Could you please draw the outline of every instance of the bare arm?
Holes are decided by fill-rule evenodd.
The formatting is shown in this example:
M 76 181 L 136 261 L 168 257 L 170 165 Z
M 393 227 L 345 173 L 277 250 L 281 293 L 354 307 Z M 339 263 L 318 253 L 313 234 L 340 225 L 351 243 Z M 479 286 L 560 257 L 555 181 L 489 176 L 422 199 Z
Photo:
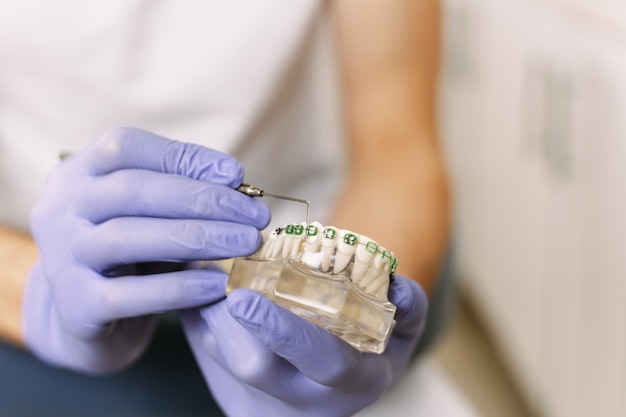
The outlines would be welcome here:
M 351 149 L 350 175 L 346 189 L 336 208 L 332 223 L 366 234 L 394 252 L 399 260 L 398 271 L 420 282 L 427 291 L 431 291 L 446 244 L 449 226 L 449 201 L 446 177 L 442 157 L 437 142 L 435 109 L 439 43 L 439 9 L 437 0 L 336 0 L 333 9 L 344 92 L 344 109 Z
M 11 229 L 0 224 L 0 339 L 23 347 L 21 310 L 23 294 L 28 273 L 38 254 L 35 244 L 28 235 Z

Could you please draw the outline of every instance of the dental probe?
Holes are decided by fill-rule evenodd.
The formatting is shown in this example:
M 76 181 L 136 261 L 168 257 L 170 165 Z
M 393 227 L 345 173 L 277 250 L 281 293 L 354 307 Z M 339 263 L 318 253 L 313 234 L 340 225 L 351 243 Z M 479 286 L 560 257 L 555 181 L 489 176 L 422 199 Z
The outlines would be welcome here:
M 262 189 L 248 184 L 241 184 L 236 190 L 251 197 L 270 197 L 285 200 L 297 202 L 301 203 L 306 204 L 307 210 L 306 219 L 306 223 L 309 224 L 310 222 L 310 202 L 307 200 L 300 199 L 292 197 L 279 195 L 266 192 Z

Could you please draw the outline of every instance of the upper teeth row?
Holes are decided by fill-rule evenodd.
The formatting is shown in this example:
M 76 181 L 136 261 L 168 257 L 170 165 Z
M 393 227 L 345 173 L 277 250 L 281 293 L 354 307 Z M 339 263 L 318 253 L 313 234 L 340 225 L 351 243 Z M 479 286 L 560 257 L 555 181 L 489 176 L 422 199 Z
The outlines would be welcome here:
M 387 250 L 368 237 L 354 233 L 348 230 L 322 226 L 319 222 L 313 222 L 308 225 L 304 222 L 300 224 L 289 224 L 275 230 L 266 240 L 255 256 L 270 259 L 280 258 L 299 261 L 322 272 L 332 274 L 343 274 L 367 294 L 378 297 L 386 297 L 390 277 L 395 271 L 397 264 L 397 260 L 392 252 Z

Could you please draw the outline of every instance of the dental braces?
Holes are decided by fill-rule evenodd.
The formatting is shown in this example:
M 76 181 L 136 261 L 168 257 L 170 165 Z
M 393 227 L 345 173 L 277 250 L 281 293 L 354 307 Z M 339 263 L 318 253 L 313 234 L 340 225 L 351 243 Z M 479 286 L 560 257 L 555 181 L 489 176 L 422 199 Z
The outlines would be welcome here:
M 262 293 L 279 305 L 312 322 L 332 332 L 360 351 L 383 353 L 394 323 L 395 306 L 387 300 L 387 292 L 398 262 L 393 253 L 366 236 L 332 226 L 324 227 L 318 222 L 309 223 L 304 222 L 299 224 L 288 224 L 273 231 L 256 253 L 248 257 L 235 259 L 227 286 L 227 294 L 238 288 L 249 288 Z
M 284 258 L 297 261 L 320 272 L 337 275 L 341 273 L 358 286 L 360 290 L 374 297 L 385 297 L 388 289 L 388 285 L 396 270 L 398 261 L 392 252 L 379 245 L 373 240 L 365 236 L 354 233 L 348 230 L 322 226 L 318 221 L 310 224 L 288 224 L 275 230 L 264 243 L 255 256 L 270 259 Z
M 377 253 L 381 255 L 383 261 L 391 263 L 390 278 L 392 278 L 396 270 L 398 261 L 391 251 L 381 247 L 374 241 L 365 237 L 360 236 L 351 232 L 347 232 L 339 236 L 344 243 L 353 246 L 357 244 L 364 245 L 366 250 L 373 254 Z M 311 224 L 307 226 L 300 224 L 289 224 L 284 227 L 275 228 L 273 235 L 280 235 L 281 233 L 299 235 L 306 231 L 306 236 L 311 237 L 316 236 L 319 231 L 319 227 L 315 224 Z M 323 228 L 322 237 L 328 239 L 334 239 L 337 235 L 338 229 L 331 227 Z M 368 241 L 365 244 L 362 240 Z

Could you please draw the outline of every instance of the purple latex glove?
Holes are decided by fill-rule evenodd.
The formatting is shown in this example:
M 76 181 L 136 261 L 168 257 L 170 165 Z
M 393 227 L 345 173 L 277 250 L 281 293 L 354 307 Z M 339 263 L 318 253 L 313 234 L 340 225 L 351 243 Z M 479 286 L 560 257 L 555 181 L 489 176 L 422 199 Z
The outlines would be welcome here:
M 397 307 L 396 324 L 385 352 L 380 355 L 360 352 L 330 333 L 274 304 L 265 297 L 251 290 L 241 289 L 232 292 L 225 300 L 206 307 L 184 311 L 181 315 L 187 336 L 207 382 L 217 401 L 228 416 L 346 416 L 351 415 L 377 400 L 397 379 L 403 371 L 424 328 L 428 300 L 419 285 L 404 277 L 397 275 L 390 287 L 389 298 Z
M 30 273 L 23 302 L 24 336 L 27 346 L 41 359 L 53 365 L 95 374 L 113 372 L 124 368 L 138 358 L 147 347 L 156 325 L 158 312 L 204 305 L 224 297 L 224 274 L 203 270 L 181 270 L 185 261 L 227 258 L 254 253 L 262 240 L 259 231 L 269 222 L 269 210 L 264 203 L 233 190 L 242 182 L 243 169 L 233 157 L 199 146 L 174 141 L 137 129 L 119 128 L 110 130 L 83 151 L 67 159 L 51 172 L 42 196 L 32 213 L 32 232 L 40 251 L 40 258 Z

